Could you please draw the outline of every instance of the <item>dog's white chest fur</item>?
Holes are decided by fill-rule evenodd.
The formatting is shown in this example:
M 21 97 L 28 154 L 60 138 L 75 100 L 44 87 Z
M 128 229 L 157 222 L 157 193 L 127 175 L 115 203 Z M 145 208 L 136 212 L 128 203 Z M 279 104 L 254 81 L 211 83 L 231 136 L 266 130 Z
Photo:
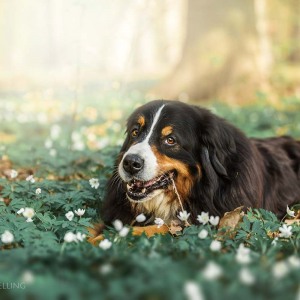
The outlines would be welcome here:
M 138 213 L 143 213 L 150 214 L 155 218 L 159 218 L 163 219 L 165 223 L 170 223 L 170 221 L 177 218 L 176 214 L 179 208 L 177 201 L 172 201 L 172 199 L 167 195 L 163 192 L 156 196 L 151 199 L 150 200 L 139 203 L 135 203 L 133 204 Z

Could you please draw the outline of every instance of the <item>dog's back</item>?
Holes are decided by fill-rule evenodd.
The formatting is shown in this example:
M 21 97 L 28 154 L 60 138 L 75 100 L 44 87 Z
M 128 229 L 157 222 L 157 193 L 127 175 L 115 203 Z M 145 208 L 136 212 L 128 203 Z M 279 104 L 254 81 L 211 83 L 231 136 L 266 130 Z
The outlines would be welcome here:
M 284 137 L 261 139 L 251 139 L 258 150 L 259 154 L 262 156 L 264 185 L 264 207 L 269 210 L 274 211 L 278 211 L 284 216 L 286 209 L 285 203 L 300 203 L 300 142 L 293 139 L 293 138 L 286 136 L 282 136 Z M 276 199 L 280 200 L 278 202 L 274 201 Z

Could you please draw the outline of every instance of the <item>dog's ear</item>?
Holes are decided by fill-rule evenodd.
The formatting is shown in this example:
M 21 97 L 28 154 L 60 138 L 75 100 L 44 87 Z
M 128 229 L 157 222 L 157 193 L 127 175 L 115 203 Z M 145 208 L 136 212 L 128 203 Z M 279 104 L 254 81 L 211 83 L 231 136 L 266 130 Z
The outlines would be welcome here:
M 214 173 L 216 173 L 221 176 L 226 177 L 228 176 L 227 171 L 224 166 L 220 161 L 218 158 L 215 150 L 210 150 L 205 146 L 203 146 L 201 150 L 201 160 L 207 176 L 213 181 Z
M 197 107 L 195 107 L 198 117 L 198 128 L 197 132 L 200 141 L 199 141 L 202 163 L 208 164 L 210 169 L 209 172 L 214 171 L 218 175 L 225 178 L 228 177 L 229 168 L 232 162 L 232 158 L 235 157 L 236 150 L 235 135 L 238 134 L 235 128 L 223 119 L 216 116 L 207 110 Z
M 228 176 L 227 171 L 220 161 L 219 160 L 217 156 L 216 150 L 214 150 L 212 154 L 211 153 L 210 158 L 212 165 L 217 173 L 222 176 L 226 177 Z

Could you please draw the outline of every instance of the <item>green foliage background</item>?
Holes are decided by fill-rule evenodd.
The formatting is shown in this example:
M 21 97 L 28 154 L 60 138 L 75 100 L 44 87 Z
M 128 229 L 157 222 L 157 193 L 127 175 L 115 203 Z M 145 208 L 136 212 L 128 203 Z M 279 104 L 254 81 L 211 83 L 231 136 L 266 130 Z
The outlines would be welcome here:
M 113 227 L 105 231 L 105 237 L 114 243 L 107 251 L 84 242 L 65 243 L 63 238 L 67 231 L 89 234 L 86 228 L 99 219 L 97 211 L 105 192 L 105 186 L 124 135 L 125 118 L 139 102 L 141 95 L 134 93 L 122 104 L 121 113 L 114 115 L 114 111 L 120 112 L 120 101 L 116 95 L 108 95 L 100 102 L 91 101 L 78 108 L 75 115 L 67 103 L 58 110 L 54 106 L 53 113 L 46 122 L 40 120 L 43 109 L 31 102 L 32 106 L 27 109 L 18 99 L 9 99 L 13 106 L 2 101 L 0 116 L 5 121 L 0 124 L 2 177 L 0 181 L 0 198 L 10 200 L 9 206 L 0 200 L 0 236 L 6 229 L 13 233 L 15 240 L 10 246 L 0 242 L 0 295 L 2 299 L 184 299 L 186 283 L 192 281 L 198 285 L 206 299 L 300 299 L 300 267 L 289 263 L 289 257 L 293 255 L 299 258 L 300 240 L 300 227 L 293 224 L 293 235 L 290 239 L 279 238 L 275 244 L 271 234 L 277 232 L 281 224 L 272 213 L 262 210 L 249 210 L 235 234 L 221 236 L 222 250 L 215 252 L 210 249 L 211 242 L 217 238 L 217 229 L 208 225 L 194 225 L 185 229 L 180 236 L 160 235 L 148 239 L 144 236 L 136 237 L 129 234 L 122 238 Z M 283 99 L 280 109 L 267 106 L 265 100 L 248 107 L 229 107 L 221 104 L 209 107 L 216 113 L 224 117 L 246 132 L 250 136 L 263 137 L 282 134 L 300 137 L 300 108 L 299 99 Z M 236 261 L 236 251 L 241 242 L 251 249 L 251 262 L 245 267 Z M 222 275 L 213 281 L 203 277 L 203 271 L 212 260 L 223 269 Z M 56 155 L 50 155 L 50 149 L 43 144 L 50 137 L 53 124 L 59 125 L 61 130 L 58 138 L 52 140 Z M 104 146 L 88 147 L 87 133 L 95 125 L 97 129 L 96 141 L 107 140 Z M 33 207 L 36 213 L 32 223 L 27 223 L 24 217 L 16 214 L 21 207 Z M 253 275 L 256 282 L 248 285 L 242 282 L 239 272 L 246 267 Z M 85 146 L 81 151 L 72 149 L 72 132 L 78 132 Z M 6 161 L 12 161 L 11 167 L 19 172 L 18 178 L 12 179 L 4 172 Z M 85 214 L 70 221 L 64 215 L 79 208 L 86 208 Z M 288 270 L 279 277 L 274 274 L 274 269 L 278 263 L 283 261 Z M 96 108 L 98 112 L 95 119 L 84 113 L 87 106 Z M 91 178 L 98 178 L 101 186 L 94 190 L 87 181 Z M 198 234 L 203 227 L 210 233 L 206 239 L 199 239 Z M 24 179 L 32 172 L 36 180 L 34 184 Z M 11 284 L 25 282 L 25 288 L 11 288 Z M 38 195 L 34 192 L 41 187 L 42 193 Z

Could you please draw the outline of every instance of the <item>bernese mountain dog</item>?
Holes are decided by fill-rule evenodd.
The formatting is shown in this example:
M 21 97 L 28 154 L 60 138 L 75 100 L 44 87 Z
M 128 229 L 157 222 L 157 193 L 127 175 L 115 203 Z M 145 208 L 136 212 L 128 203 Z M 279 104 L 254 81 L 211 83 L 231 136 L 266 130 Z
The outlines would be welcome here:
M 190 214 L 188 221 L 197 225 L 197 216 L 202 212 L 207 212 L 215 216 L 221 216 L 226 212 L 241 206 L 248 208 L 262 208 L 272 211 L 281 219 L 285 214 L 287 207 L 300 202 L 300 142 L 288 137 L 281 137 L 262 139 L 247 138 L 241 131 L 223 119 L 213 114 L 209 110 L 177 101 L 156 100 L 148 103 L 135 110 L 128 120 L 127 127 L 127 135 L 117 160 L 113 174 L 108 183 L 106 196 L 102 210 L 102 218 L 105 224 L 111 224 L 116 218 L 127 224 L 132 224 L 138 214 L 143 213 L 148 216 L 145 226 L 152 223 L 155 217 L 163 219 L 166 224 L 177 218 L 180 211 L 185 210 Z

